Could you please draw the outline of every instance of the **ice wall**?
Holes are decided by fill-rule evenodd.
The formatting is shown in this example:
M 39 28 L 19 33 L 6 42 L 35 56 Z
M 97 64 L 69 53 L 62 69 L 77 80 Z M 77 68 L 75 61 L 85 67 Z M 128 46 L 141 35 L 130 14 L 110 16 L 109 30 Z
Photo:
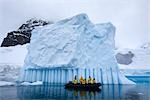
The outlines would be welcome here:
M 129 84 L 130 81 L 125 78 L 124 76 L 119 73 L 119 70 L 110 68 L 106 69 L 98 68 L 67 68 L 61 67 L 63 68 L 29 68 L 24 71 L 24 75 L 22 79 L 22 81 L 26 81 L 30 82 L 41 81 L 48 83 L 66 83 L 73 80 L 76 74 L 78 81 L 81 75 L 82 76 L 87 79 L 88 79 L 89 75 L 90 76 L 95 78 L 97 82 L 99 82 L 103 84 Z
M 115 31 L 115 27 L 110 23 L 96 24 L 94 24 L 91 22 L 86 14 L 80 14 L 71 18 L 60 21 L 54 24 L 49 25 L 35 29 L 32 33 L 31 40 L 30 44 L 28 48 L 28 53 L 25 60 L 25 64 L 22 73 L 21 77 L 21 81 L 32 81 L 41 80 L 45 82 L 56 83 L 65 83 L 73 79 L 74 75 L 87 77 L 90 75 L 94 77 L 100 82 L 104 83 L 105 84 L 126 84 L 133 83 L 127 79 L 118 71 L 118 67 L 114 55 L 115 40 L 114 42 Z M 78 68 L 78 71 L 74 70 Z M 45 78 L 39 78 L 43 76 Z M 61 79 L 63 81 L 60 81 L 60 77 Z M 60 76 L 61 73 L 61 77 Z

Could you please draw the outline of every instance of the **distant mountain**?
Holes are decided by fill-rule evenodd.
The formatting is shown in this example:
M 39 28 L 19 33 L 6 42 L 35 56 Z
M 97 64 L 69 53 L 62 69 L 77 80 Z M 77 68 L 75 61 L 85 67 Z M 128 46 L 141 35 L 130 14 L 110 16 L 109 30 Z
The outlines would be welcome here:
M 42 26 L 49 24 L 50 24 L 50 22 L 32 18 L 33 19 L 31 19 L 27 21 L 25 21 L 27 22 L 23 24 L 17 29 L 19 30 L 13 31 L 8 33 L 6 38 L 4 38 L 3 43 L 2 41 L 1 47 L 6 47 L 18 45 L 22 45 L 30 42 L 31 33 L 34 28 L 35 30 L 35 27 Z

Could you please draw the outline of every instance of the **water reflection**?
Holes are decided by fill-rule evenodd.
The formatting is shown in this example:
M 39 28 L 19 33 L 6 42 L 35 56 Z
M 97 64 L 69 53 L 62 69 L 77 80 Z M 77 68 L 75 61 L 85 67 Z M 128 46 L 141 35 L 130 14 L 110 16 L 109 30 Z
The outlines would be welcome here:
M 69 89 L 66 89 L 67 91 L 71 93 L 72 92 L 74 97 L 79 98 L 79 97 L 84 98 L 89 98 L 94 97 L 102 91 L 98 90 L 93 91 L 81 90 L 75 90 L 71 89 L 73 90 Z
M 41 99 L 39 100 L 46 99 L 53 99 L 58 100 L 62 99 L 63 100 L 77 99 L 84 100 L 82 99 L 100 100 L 98 99 L 107 100 L 127 100 L 125 99 L 132 100 L 148 100 L 149 98 L 149 86 L 130 85 L 104 85 L 101 87 L 101 91 L 93 91 L 75 90 L 71 90 L 65 89 L 63 85 L 45 85 L 43 86 L 21 86 L 17 87 L 17 92 L 18 98 L 22 100 L 25 99 Z

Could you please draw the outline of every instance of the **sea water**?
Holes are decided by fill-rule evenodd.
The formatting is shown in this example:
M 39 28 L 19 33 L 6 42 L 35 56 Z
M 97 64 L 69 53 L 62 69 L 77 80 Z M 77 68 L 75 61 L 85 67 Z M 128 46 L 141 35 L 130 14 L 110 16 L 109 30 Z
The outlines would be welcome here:
M 134 85 L 103 85 L 100 87 L 100 91 L 81 91 L 71 90 L 65 89 L 63 84 L 47 84 L 36 86 L 10 86 L 0 87 L 0 100 L 77 100 L 75 99 L 84 100 L 150 100 L 150 78 L 149 76 L 143 77 L 145 76 L 138 78 L 140 77 L 130 77 L 132 76 L 128 77 L 128 78 L 136 82 L 138 84 Z M 142 81 L 143 79 L 143 83 Z

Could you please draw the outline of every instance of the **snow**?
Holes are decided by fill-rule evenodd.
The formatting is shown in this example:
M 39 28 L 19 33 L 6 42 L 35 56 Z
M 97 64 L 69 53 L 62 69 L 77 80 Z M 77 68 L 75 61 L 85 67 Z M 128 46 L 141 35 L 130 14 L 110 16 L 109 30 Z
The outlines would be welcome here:
M 0 47 L 0 64 L 12 64 L 10 65 L 14 64 L 15 66 L 15 64 L 19 65 L 17 64 L 22 65 L 24 64 L 24 60 L 27 53 L 27 51 L 26 47 L 28 44 L 27 45 L 23 45 L 23 46 L 20 45 L 12 47 Z
M 43 85 L 43 82 L 41 81 L 38 81 L 34 82 L 30 83 L 32 82 L 23 82 L 19 85 Z
M 150 50 L 150 42 L 146 42 L 148 43 L 144 43 L 141 47 L 141 48 L 149 50 L 148 49 Z
M 5 80 L 6 84 L 8 82 L 13 82 L 17 81 L 21 67 L 23 66 L 25 57 L 27 53 L 27 51 L 26 46 L 28 45 L 24 45 L 22 46 L 6 47 L 0 47 L 0 81 L 3 81 L 3 85 Z
M 134 57 L 132 59 L 132 63 L 128 65 L 120 64 L 119 63 L 119 68 L 122 69 L 134 69 L 132 70 L 136 69 L 143 70 L 143 69 L 148 70 L 150 70 L 150 50 L 148 49 L 136 48 L 138 49 L 118 49 L 116 52 L 118 53 L 125 54 L 129 51 L 131 51 L 134 55 Z
M 124 75 L 120 73 L 118 67 L 117 62 L 114 55 L 115 43 L 114 39 L 115 33 L 115 27 L 110 23 L 94 24 L 91 22 L 86 14 L 80 14 L 71 18 L 63 20 L 53 24 L 38 28 L 32 31 L 32 34 L 30 44 L 28 47 L 28 52 L 25 61 L 24 67 L 21 74 L 20 81 L 26 81 L 30 82 L 39 81 L 54 83 L 67 83 L 70 79 L 71 81 L 76 74 L 78 79 L 81 76 L 88 77 L 89 75 L 96 78 L 100 82 L 103 84 L 133 84 L 133 82 L 127 79 Z
M 12 82 L 0 81 L 0 86 L 12 86 L 16 84 Z
M 22 65 L 18 65 L 14 64 L 16 65 L 12 64 L 0 64 L 0 81 L 9 81 L 13 82 L 17 81 L 21 67 L 22 67 Z

